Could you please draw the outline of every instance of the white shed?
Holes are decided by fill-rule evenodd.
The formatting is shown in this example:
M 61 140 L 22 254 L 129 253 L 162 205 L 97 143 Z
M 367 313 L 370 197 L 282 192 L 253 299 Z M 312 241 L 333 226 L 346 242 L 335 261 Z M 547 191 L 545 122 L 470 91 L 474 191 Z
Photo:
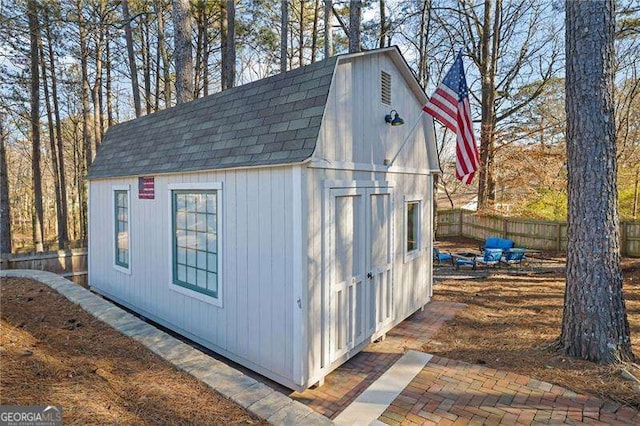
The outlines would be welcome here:
M 338 56 L 110 127 L 89 171 L 89 284 L 94 290 L 216 352 L 290 388 L 302 390 L 318 382 L 346 360 L 427 303 L 432 293 L 432 175 L 438 171 L 432 119 L 420 111 L 427 98 L 396 47 Z M 384 121 L 393 109 L 407 124 L 393 127 Z

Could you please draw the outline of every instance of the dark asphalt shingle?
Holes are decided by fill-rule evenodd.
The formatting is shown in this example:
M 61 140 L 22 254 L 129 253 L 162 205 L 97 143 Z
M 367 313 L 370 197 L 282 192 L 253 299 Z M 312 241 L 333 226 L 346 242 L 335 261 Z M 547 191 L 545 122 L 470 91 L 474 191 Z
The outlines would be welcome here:
M 107 132 L 88 174 L 89 179 L 217 169 L 234 167 L 295 163 L 309 158 L 314 151 L 337 57 L 332 58 L 257 81 L 113 126 Z

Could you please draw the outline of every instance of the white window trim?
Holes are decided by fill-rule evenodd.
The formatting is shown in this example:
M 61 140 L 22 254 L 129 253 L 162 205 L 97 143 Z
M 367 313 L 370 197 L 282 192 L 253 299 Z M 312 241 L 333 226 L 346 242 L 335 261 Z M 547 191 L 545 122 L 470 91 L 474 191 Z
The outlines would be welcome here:
M 111 192 L 111 231 L 112 248 L 111 252 L 112 260 L 112 265 L 114 269 L 124 274 L 131 275 L 132 261 L 132 253 L 131 248 L 132 244 L 131 217 L 131 195 L 130 184 L 124 185 L 112 185 Z M 127 247 L 129 256 L 128 263 L 128 268 L 121 266 L 116 263 L 115 252 L 116 254 L 115 223 L 115 207 L 116 209 L 115 194 L 116 191 L 127 191 L 127 213 L 128 235 L 128 247 Z
M 417 194 L 413 195 L 404 195 L 403 212 L 403 238 L 402 238 L 404 258 L 404 264 L 424 255 L 424 244 L 422 236 L 423 217 L 424 207 L 424 195 Z M 418 203 L 418 211 L 417 242 L 417 248 L 409 253 L 407 250 L 407 236 L 408 228 L 407 209 L 409 203 Z
M 197 182 L 195 183 L 174 183 L 168 185 L 168 248 L 169 258 L 167 263 L 169 267 L 168 272 L 168 285 L 170 290 L 197 300 L 222 308 L 223 306 L 224 276 L 222 267 L 223 249 L 223 222 L 222 218 L 223 206 L 223 186 L 222 182 Z M 173 283 L 173 236 L 173 199 L 172 192 L 175 190 L 217 190 L 217 208 L 216 212 L 218 233 L 217 238 L 218 245 L 217 268 L 218 283 L 217 298 L 187 288 Z

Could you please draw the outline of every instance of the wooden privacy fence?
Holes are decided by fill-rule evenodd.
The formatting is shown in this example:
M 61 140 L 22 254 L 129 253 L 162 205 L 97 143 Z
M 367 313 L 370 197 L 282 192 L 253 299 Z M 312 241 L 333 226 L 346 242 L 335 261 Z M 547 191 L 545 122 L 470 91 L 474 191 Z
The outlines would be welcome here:
M 37 253 L 3 255 L 0 261 L 1 269 L 33 269 L 49 271 L 60 275 L 80 285 L 86 285 L 87 281 L 87 248 L 77 248 L 74 249 Z
M 437 228 L 436 233 L 437 237 L 447 237 L 462 236 L 482 240 L 493 235 L 514 240 L 517 245 L 533 249 L 564 251 L 567 245 L 567 222 L 541 221 L 522 218 L 515 218 L 492 215 L 479 216 L 473 212 L 457 209 L 437 211 Z M 621 235 L 621 251 L 623 256 L 634 257 L 640 257 L 640 221 L 621 221 L 620 227 Z

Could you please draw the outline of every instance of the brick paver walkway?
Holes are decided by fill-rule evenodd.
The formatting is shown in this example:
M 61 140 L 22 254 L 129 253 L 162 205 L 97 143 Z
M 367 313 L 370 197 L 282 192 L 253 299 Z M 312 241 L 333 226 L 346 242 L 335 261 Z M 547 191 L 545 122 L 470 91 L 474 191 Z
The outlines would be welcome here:
M 295 392 L 290 395 L 291 398 L 307 405 L 317 412 L 333 419 L 400 358 L 408 349 L 421 350 L 422 346 L 430 339 L 445 322 L 453 318 L 459 310 L 463 308 L 464 304 L 440 301 L 433 301 L 426 305 L 424 311 L 416 313 L 398 325 L 388 333 L 384 341 L 370 344 L 361 352 L 327 376 L 324 385 L 316 389 L 309 389 L 303 392 Z
M 384 412 L 379 420 L 390 425 L 461 424 L 570 424 L 640 424 L 640 413 L 633 409 L 610 402 L 604 402 L 593 397 L 580 395 L 555 385 L 513 373 L 434 356 L 424 368 Z

